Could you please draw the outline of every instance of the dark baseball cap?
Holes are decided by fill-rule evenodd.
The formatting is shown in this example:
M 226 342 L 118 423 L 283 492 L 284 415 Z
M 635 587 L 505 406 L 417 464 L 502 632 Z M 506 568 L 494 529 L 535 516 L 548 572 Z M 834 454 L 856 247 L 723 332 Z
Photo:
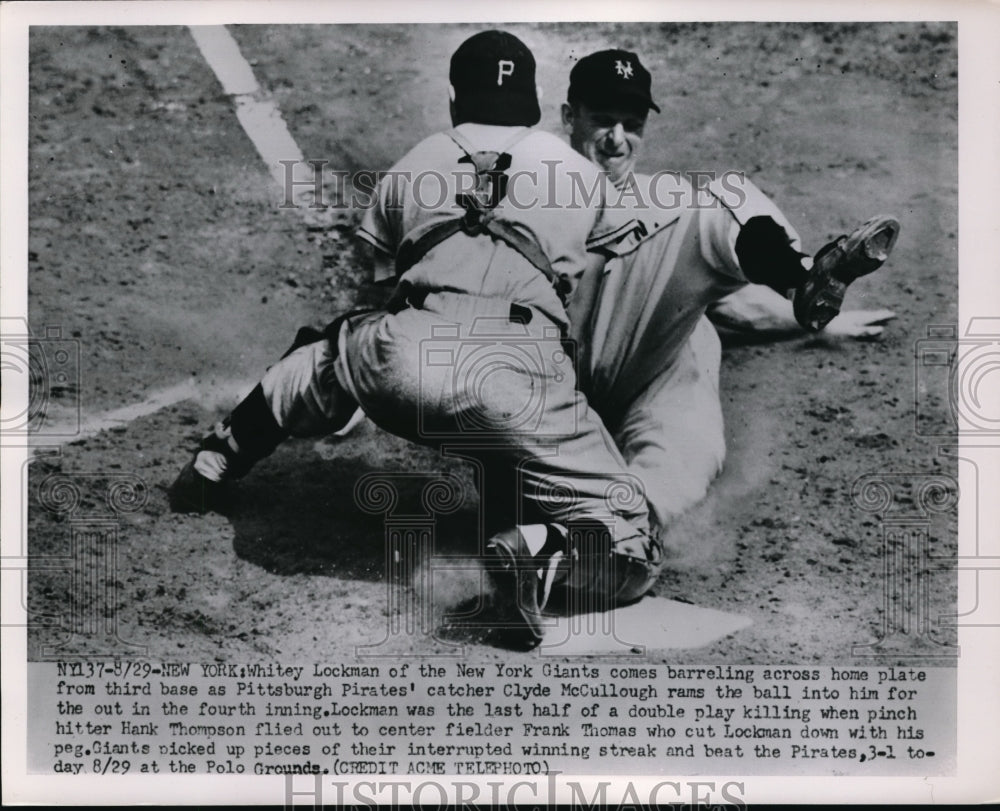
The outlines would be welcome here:
M 455 124 L 470 122 L 511 126 L 533 126 L 539 122 L 541 115 L 537 96 L 535 76 L 535 60 L 531 52 L 521 40 L 509 33 L 497 30 L 488 30 L 472 36 L 460 45 L 451 58 L 449 80 L 455 91 Z
M 652 109 L 659 113 L 660 109 L 651 97 L 651 75 L 641 63 L 636 53 L 618 49 L 613 49 L 593 53 L 579 60 L 571 71 L 568 99 L 571 104 L 579 102 L 592 106 L 627 103 L 640 105 L 644 109 Z

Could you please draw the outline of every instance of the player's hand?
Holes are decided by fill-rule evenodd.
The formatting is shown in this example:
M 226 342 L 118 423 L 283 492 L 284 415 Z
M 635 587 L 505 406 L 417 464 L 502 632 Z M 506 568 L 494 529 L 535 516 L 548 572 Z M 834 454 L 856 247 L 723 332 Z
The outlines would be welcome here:
M 872 310 L 843 311 L 828 324 L 823 331 L 823 334 L 842 337 L 865 338 L 873 338 L 881 335 L 887 323 L 896 318 L 896 314 L 892 311 L 886 309 Z

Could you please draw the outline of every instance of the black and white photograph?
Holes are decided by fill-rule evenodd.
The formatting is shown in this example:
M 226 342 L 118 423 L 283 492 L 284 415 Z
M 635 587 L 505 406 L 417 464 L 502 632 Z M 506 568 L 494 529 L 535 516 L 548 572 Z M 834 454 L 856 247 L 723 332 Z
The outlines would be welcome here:
M 888 13 L 805 4 L 801 21 L 651 10 L 627 21 L 585 22 L 540 15 L 512 22 L 369 15 L 334 4 L 179 9 L 86 3 L 62 20 L 25 8 L 5 39 L 3 235 L 3 431 L 5 716 L 18 680 L 20 751 L 5 802 L 34 802 L 91 779 L 112 803 L 184 796 L 186 781 L 222 775 L 236 781 L 215 802 L 511 805 L 526 802 L 743 805 L 779 795 L 772 778 L 830 778 L 848 793 L 859 776 L 953 781 L 977 760 L 961 756 L 959 683 L 973 656 L 996 658 L 997 539 L 987 497 L 998 470 L 997 299 L 969 300 L 966 275 L 997 272 L 978 256 L 992 201 L 973 214 L 964 193 L 996 180 L 996 57 L 958 69 L 978 20 L 997 27 L 997 15 Z M 963 118 L 975 106 L 964 88 L 991 86 L 978 123 Z M 997 798 L 984 773 L 973 795 L 948 782 L 957 800 Z M 411 792 L 381 793 L 376 775 Z

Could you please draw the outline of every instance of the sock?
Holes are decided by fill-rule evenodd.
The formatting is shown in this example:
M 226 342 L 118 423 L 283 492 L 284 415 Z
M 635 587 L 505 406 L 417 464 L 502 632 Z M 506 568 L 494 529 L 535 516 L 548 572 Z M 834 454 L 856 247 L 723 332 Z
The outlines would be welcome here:
M 548 527 L 543 524 L 533 524 L 531 525 L 519 525 L 519 530 L 529 551 L 532 556 L 537 556 L 542 550 L 546 543 L 548 536 Z
M 215 425 L 211 434 L 203 440 L 202 449 L 195 455 L 194 468 L 204 478 L 213 482 L 220 482 L 226 478 L 238 478 L 248 470 L 249 465 L 241 459 L 239 446 L 232 434 L 229 423 L 229 417 Z
M 199 451 L 195 459 L 194 468 L 201 476 L 210 481 L 215 482 L 220 482 L 226 475 L 228 465 L 226 457 L 223 453 L 215 451 L 205 450 Z
M 245 458 L 249 465 L 271 454 L 278 444 L 288 438 L 288 433 L 279 426 L 264 395 L 262 386 L 258 384 L 248 396 L 233 410 L 228 423 L 233 443 L 229 444 L 239 456 Z
M 787 233 L 775 220 L 768 216 L 751 217 L 740 230 L 735 245 L 735 251 L 744 275 L 749 282 L 766 285 L 784 296 L 798 287 L 807 275 L 808 268 L 804 261 L 808 256 L 793 249 Z

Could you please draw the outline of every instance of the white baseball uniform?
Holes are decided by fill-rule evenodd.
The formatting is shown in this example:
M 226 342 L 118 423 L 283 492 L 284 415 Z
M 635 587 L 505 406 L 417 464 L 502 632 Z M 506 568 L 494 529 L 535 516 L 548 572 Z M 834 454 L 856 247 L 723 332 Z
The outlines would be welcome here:
M 786 230 L 796 250 L 799 236 L 774 204 L 753 183 L 735 174 L 700 191 L 679 175 L 665 173 L 652 176 L 635 174 L 626 179 L 634 191 L 624 184 L 620 202 L 645 225 L 646 234 L 634 250 L 607 263 L 585 342 L 589 349 L 584 368 L 580 370 L 581 386 L 594 409 L 601 415 L 633 473 L 642 478 L 655 531 L 702 498 L 724 462 L 725 447 L 719 390 L 720 340 L 704 313 L 712 304 L 747 284 L 734 251 L 740 226 L 753 216 L 768 215 Z
M 647 568 L 635 597 L 647 588 L 660 558 L 659 547 L 649 541 L 647 503 L 603 425 L 577 389 L 575 370 L 561 343 L 568 317 L 550 281 L 524 254 L 501 239 L 459 231 L 429 247 L 399 278 L 403 295 L 394 311 L 370 313 L 350 319 L 340 334 L 339 353 L 326 341 L 301 348 L 270 369 L 261 384 L 278 425 L 293 435 L 317 435 L 342 426 L 357 401 L 376 423 L 393 433 L 424 444 L 457 448 L 487 471 L 501 466 L 517 472 L 520 502 L 507 517 L 518 524 L 553 522 L 564 524 L 578 518 L 597 518 L 612 527 L 619 552 Z M 510 155 L 506 194 L 489 214 L 534 242 L 550 260 L 555 276 L 576 280 L 588 262 L 586 250 L 609 245 L 636 227 L 628 211 L 606 207 L 598 169 L 552 134 L 518 128 L 463 123 L 450 134 L 440 133 L 423 140 L 390 170 L 379 185 L 376 204 L 367 211 L 359 234 L 391 258 L 423 235 L 465 213 L 455 199 L 471 188 L 468 154 L 472 149 Z M 581 184 L 599 192 L 589 199 L 578 192 Z

